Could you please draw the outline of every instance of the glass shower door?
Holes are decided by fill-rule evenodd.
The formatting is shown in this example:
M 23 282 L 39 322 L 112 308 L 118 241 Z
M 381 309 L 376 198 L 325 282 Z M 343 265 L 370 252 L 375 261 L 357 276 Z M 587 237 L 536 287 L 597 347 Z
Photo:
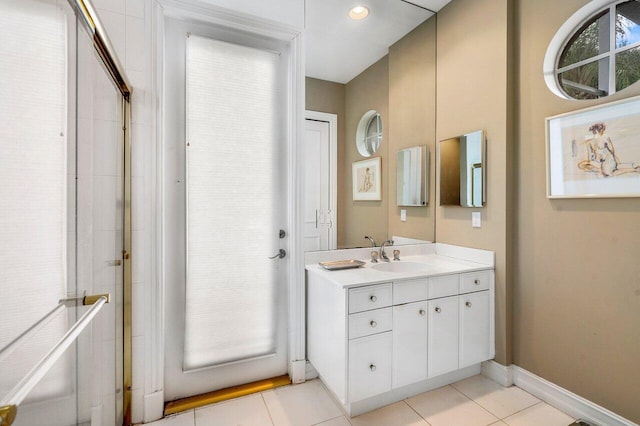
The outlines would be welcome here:
M 51 0 L 0 0 L 0 138 L 0 269 L 0 289 L 3 303 L 0 318 L 0 401 L 20 382 L 90 307 L 81 304 L 84 295 L 110 294 L 110 303 L 105 304 L 94 319 L 19 406 L 15 425 L 121 425 L 124 417 L 123 352 L 124 132 L 125 115 L 123 97 L 112 82 L 73 9 L 67 2 Z M 25 332 L 48 313 L 46 324 L 26 337 Z M 59 304 L 59 300 L 78 298 L 78 303 Z M 3 349 L 17 341 L 8 351 Z

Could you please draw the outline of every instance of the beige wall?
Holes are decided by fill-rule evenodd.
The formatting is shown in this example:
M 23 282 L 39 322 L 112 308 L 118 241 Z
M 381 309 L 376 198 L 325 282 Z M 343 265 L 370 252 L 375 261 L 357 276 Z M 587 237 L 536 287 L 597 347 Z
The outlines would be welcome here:
M 482 229 L 471 228 L 471 209 L 436 206 L 436 241 L 492 250 L 496 252 L 496 360 L 503 364 L 513 363 L 640 424 L 640 266 L 638 251 L 640 244 L 640 198 L 592 200 L 547 200 L 545 193 L 545 117 L 640 94 L 640 82 L 604 101 L 571 101 L 559 99 L 548 90 L 542 77 L 542 62 L 549 41 L 563 22 L 588 0 L 537 0 L 454 0 L 438 14 L 436 141 L 480 129 L 486 130 L 488 142 L 487 204 L 482 210 Z M 388 60 L 389 90 L 387 128 L 391 145 L 430 131 L 400 121 L 428 105 L 409 107 L 416 100 L 408 84 L 395 83 L 397 71 L 412 68 L 401 52 L 417 52 L 422 46 L 407 39 L 391 47 Z M 382 60 L 348 86 L 346 114 L 356 114 L 347 124 L 345 136 L 354 133 L 358 118 L 368 107 L 356 108 L 359 102 L 379 102 L 381 112 L 385 102 L 374 89 L 376 78 L 385 80 Z M 361 159 L 348 141 L 344 149 L 350 151 L 343 167 L 346 180 L 351 181 L 350 163 Z M 352 202 L 350 184 L 344 191 L 349 212 L 360 215 L 360 206 Z M 385 207 L 377 205 L 364 212 L 381 223 L 385 219 L 377 214 Z M 389 228 L 395 227 L 396 205 L 387 205 Z M 386 198 L 395 188 L 386 188 L 382 196 Z M 383 161 L 383 173 L 393 166 Z M 365 230 L 356 227 L 355 238 Z M 428 35 L 429 28 L 418 29 Z
M 640 84 L 636 84 L 623 92 L 601 101 L 572 101 L 559 99 L 547 89 L 542 76 L 542 63 L 549 41 L 568 17 L 589 1 L 583 0 L 543 0 L 531 1 L 519 0 L 516 23 L 519 28 L 519 126 L 516 162 L 517 178 L 516 240 L 514 314 L 514 360 L 515 364 L 640 424 L 640 199 L 600 199 L 550 200 L 546 198 L 545 155 L 545 117 L 640 94 Z
M 436 46 L 435 42 L 436 30 L 436 19 L 431 18 L 389 48 L 389 158 L 387 171 L 389 180 L 388 195 L 389 204 L 388 229 L 389 237 L 396 235 L 431 241 L 435 239 L 435 216 L 434 212 L 435 188 L 434 170 L 435 158 L 435 122 Z M 431 157 L 428 181 L 429 187 L 428 207 L 397 207 L 396 202 L 396 154 L 399 150 L 420 145 L 427 145 Z M 400 209 L 406 209 L 407 222 L 400 221 Z
M 436 241 L 495 251 L 496 257 L 496 360 L 503 364 L 511 364 L 511 283 L 508 279 L 509 269 L 509 255 L 507 251 L 507 211 L 510 195 L 507 190 L 508 144 L 512 142 L 508 134 L 508 54 L 508 0 L 454 0 L 441 10 L 437 18 L 437 111 L 436 140 L 443 140 L 477 130 L 485 130 L 487 139 L 487 201 L 484 208 L 474 209 L 450 206 L 444 207 L 436 206 Z M 482 228 L 471 228 L 471 212 L 480 210 L 482 214 Z
M 393 235 L 429 240 L 434 240 L 435 226 L 434 202 L 435 198 L 435 41 L 436 25 L 435 18 L 427 21 L 389 48 L 389 55 L 370 67 L 346 85 L 310 78 L 306 78 L 306 109 L 338 114 L 338 247 L 362 246 L 367 244 L 363 235 L 371 235 L 379 244 Z M 380 151 L 374 155 L 382 157 L 382 168 L 383 186 L 382 201 L 352 201 L 352 162 L 364 160 L 355 149 L 355 135 L 357 126 L 362 113 L 374 108 L 383 114 L 384 139 Z M 429 207 L 403 207 L 407 212 L 407 222 L 400 222 L 400 208 L 396 204 L 396 152 L 401 149 L 419 145 L 427 145 L 431 153 L 429 181 Z
M 306 110 L 336 114 L 338 124 L 337 137 L 337 223 L 338 247 L 342 247 L 341 236 L 345 234 L 347 220 L 345 220 L 345 210 L 346 206 L 343 201 L 347 187 L 343 184 L 350 175 L 350 169 L 347 175 L 345 164 L 345 94 L 345 85 L 343 84 L 307 77 L 305 82 Z
M 345 207 L 344 232 L 339 237 L 338 245 L 347 247 L 367 245 L 363 237 L 367 235 L 372 236 L 380 245 L 387 237 L 389 191 L 388 179 L 383 176 L 388 175 L 389 129 L 389 75 L 388 56 L 385 56 L 347 84 L 345 92 L 346 136 L 346 141 L 344 153 L 345 180 L 341 184 L 345 189 L 343 198 L 337 200 Z M 358 153 L 355 144 L 355 134 L 360 119 L 365 112 L 374 109 L 380 113 L 383 121 L 383 141 L 379 149 L 372 157 L 381 157 L 382 181 L 382 201 L 353 201 L 352 186 L 352 163 L 366 159 Z

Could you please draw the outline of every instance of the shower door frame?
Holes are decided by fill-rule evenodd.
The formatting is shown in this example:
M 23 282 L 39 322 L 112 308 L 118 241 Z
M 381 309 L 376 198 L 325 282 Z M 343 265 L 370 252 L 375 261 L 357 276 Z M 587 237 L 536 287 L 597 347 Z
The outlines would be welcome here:
M 122 131 L 124 179 L 123 186 L 124 201 L 123 234 L 123 250 L 122 254 L 123 270 L 123 384 L 123 426 L 129 426 L 132 422 L 131 404 L 132 398 L 132 253 L 132 246 L 131 175 L 131 98 L 133 91 L 120 62 L 94 7 L 89 0 L 67 0 L 82 19 L 80 21 L 92 40 L 96 52 L 102 61 L 109 76 L 122 96 Z

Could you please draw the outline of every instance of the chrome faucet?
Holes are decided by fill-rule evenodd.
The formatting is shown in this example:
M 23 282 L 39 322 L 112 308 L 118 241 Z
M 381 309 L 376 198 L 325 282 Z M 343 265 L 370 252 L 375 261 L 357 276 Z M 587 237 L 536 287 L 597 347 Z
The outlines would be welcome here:
M 374 239 L 372 237 L 368 236 L 364 236 L 364 238 L 369 240 L 372 245 L 372 247 L 376 247 L 376 243 Z
M 380 259 L 381 257 L 384 261 L 389 262 L 389 259 L 387 255 L 384 250 L 384 249 L 386 245 L 391 245 L 391 247 L 394 243 L 394 241 L 392 240 L 386 240 L 388 241 L 384 241 L 380 247 Z

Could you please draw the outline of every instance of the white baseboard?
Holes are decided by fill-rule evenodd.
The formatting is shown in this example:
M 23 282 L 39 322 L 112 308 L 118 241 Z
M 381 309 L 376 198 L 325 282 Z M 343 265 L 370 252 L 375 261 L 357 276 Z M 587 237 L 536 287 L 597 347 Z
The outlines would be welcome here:
M 291 361 L 290 371 L 289 375 L 292 383 L 295 384 L 304 382 L 306 378 L 306 365 L 307 363 L 305 359 L 301 360 Z
M 162 390 L 150 394 L 144 395 L 143 402 L 144 410 L 144 414 L 143 419 L 145 423 L 161 419 L 163 417 L 164 405 L 164 394 Z
M 317 371 L 309 361 L 307 361 L 306 364 L 305 379 L 308 380 L 314 379 L 319 377 L 319 373 Z
M 488 361 L 482 364 L 482 375 L 506 387 L 506 383 L 512 383 L 527 392 L 564 412 L 573 418 L 582 419 L 601 426 L 639 426 L 639 425 L 616 414 L 590 401 L 515 365 L 506 367 L 494 361 Z
M 481 369 L 481 374 L 486 377 L 499 384 L 505 387 L 511 387 L 514 383 L 513 371 L 514 367 L 513 365 L 509 366 L 504 366 L 492 360 L 488 361 L 482 362 Z

